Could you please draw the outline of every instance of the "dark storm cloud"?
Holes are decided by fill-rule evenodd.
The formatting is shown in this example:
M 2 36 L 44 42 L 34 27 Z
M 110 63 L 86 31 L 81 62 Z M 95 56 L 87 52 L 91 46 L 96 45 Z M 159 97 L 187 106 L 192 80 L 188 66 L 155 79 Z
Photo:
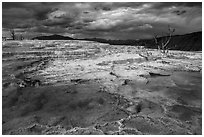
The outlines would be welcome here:
M 181 10 L 176 10 L 171 13 L 174 13 L 178 15 L 181 15 L 187 12 L 184 10 L 179 11 Z
M 19 2 L 15 3 L 9 2 L 3 2 L 2 7 L 3 7 L 2 12 L 2 24 L 4 29 L 8 29 L 13 28 L 20 30 L 21 34 L 24 30 L 25 33 L 30 35 L 35 34 L 35 35 L 42 34 L 49 34 L 56 33 L 65 35 L 70 34 L 76 37 L 99 37 L 103 38 L 126 39 L 149 38 L 155 33 L 161 34 L 167 30 L 167 26 L 170 25 L 176 28 L 176 34 L 180 34 L 187 33 L 195 31 L 200 31 L 202 28 L 202 3 L 197 2 L 193 3 L 193 2 L 184 3 L 180 2 L 174 3 L 169 2 L 161 3 L 156 2 L 152 3 L 145 2 L 145 3 L 140 2 L 124 3 L 126 2 L 118 3 L 120 2 L 92 3 L 55 3 Z
M 201 8 L 202 7 L 202 3 L 200 2 L 165 2 L 161 3 L 155 3 L 153 7 L 154 8 L 160 9 L 174 6 L 179 7 L 192 7 Z

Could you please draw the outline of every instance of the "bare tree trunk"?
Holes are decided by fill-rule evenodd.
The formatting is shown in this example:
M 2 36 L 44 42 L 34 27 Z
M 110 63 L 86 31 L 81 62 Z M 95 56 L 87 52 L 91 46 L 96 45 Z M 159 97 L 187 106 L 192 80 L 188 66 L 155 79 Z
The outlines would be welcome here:
M 175 31 L 175 29 L 172 29 L 169 25 L 168 27 L 168 32 L 169 30 L 168 34 L 167 32 L 168 36 L 164 36 L 162 32 L 162 36 L 163 36 L 161 40 L 161 44 L 159 44 L 157 39 L 157 35 L 154 36 L 155 42 L 156 46 L 157 44 L 158 49 L 160 52 L 165 54 L 169 52 L 167 51 L 168 49 L 168 45 L 171 39 L 172 35 Z
M 13 40 L 15 40 L 15 33 L 14 29 L 11 29 L 10 31 L 12 39 Z

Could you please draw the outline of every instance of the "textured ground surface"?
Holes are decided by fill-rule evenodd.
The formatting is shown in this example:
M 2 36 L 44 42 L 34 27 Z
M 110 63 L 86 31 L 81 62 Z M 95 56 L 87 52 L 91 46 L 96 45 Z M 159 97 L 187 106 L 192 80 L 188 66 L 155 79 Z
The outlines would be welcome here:
M 127 46 L 113 46 L 94 42 L 80 41 L 7 41 L 3 43 L 2 75 L 3 73 L 2 82 L 3 87 L 2 96 L 3 134 L 122 134 L 129 135 L 133 134 L 137 135 L 144 134 L 202 134 L 202 52 L 194 52 L 170 51 L 167 56 L 161 55 L 157 50 L 145 50 L 139 47 Z M 149 54 L 148 58 L 144 58 L 147 51 Z

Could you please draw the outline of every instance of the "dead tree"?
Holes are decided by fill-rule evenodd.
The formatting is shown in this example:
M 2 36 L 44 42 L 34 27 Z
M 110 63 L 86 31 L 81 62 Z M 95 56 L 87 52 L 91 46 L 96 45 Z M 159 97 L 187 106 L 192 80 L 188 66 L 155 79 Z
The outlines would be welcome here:
M 23 40 L 24 38 L 22 34 L 20 36 L 20 40 Z
M 154 37 L 155 45 L 157 46 L 158 50 L 160 50 L 160 46 L 157 39 L 158 39 L 158 35 L 155 34 Z
M 162 33 L 161 42 L 158 41 L 158 35 L 154 35 L 155 44 L 160 52 L 165 54 L 166 53 L 167 53 L 170 48 L 169 49 L 168 45 L 171 39 L 174 32 L 175 32 L 175 28 L 171 28 L 168 24 L 168 32 L 165 37 Z
M 15 40 L 15 33 L 14 29 L 11 29 L 10 32 L 10 34 L 12 38 L 12 40 Z

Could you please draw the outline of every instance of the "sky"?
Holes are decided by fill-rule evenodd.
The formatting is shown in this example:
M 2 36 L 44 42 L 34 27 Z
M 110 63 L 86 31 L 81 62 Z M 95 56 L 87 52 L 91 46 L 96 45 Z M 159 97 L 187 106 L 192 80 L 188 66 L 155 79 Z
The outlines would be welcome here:
M 64 3 L 50 2 L 43 3 L 37 2 L 2 2 L 2 35 L 9 36 L 9 30 L 14 29 L 17 34 L 21 34 L 25 37 L 31 38 L 35 36 L 56 34 L 78 38 L 93 38 L 116 39 L 144 39 L 151 38 L 155 35 L 165 35 L 168 31 L 168 25 L 176 30 L 174 34 L 177 35 L 189 33 L 198 31 L 202 31 L 202 3 L 198 2 L 194 3 L 190 2 L 167 2 L 163 3 L 155 2 L 144 3 L 140 2 L 127 3 L 123 2 L 107 2 L 101 3 L 85 2 L 81 3 L 77 2 L 68 2 Z

